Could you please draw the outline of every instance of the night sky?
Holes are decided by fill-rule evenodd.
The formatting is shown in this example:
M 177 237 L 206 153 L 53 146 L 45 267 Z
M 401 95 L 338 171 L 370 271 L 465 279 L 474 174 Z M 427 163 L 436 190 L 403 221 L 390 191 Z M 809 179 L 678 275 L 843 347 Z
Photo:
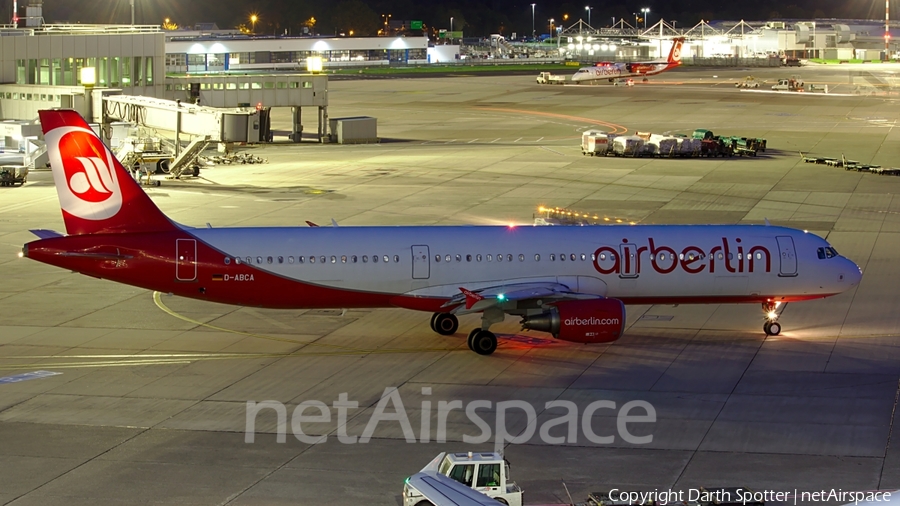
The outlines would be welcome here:
M 661 17 L 677 20 L 677 26 L 691 26 L 701 20 L 750 20 L 814 18 L 884 19 L 884 3 L 876 0 L 758 0 L 748 1 L 668 0 L 628 1 L 586 0 L 577 3 L 540 0 L 340 0 L 333 1 L 283 0 L 254 1 L 238 0 L 135 0 L 137 24 L 160 24 L 167 17 L 180 26 L 190 26 L 198 22 L 216 22 L 220 28 L 234 28 L 243 22 L 249 26 L 249 14 L 258 13 L 256 32 L 267 34 L 299 33 L 304 23 L 315 17 L 314 32 L 322 34 L 353 31 L 358 35 L 374 35 L 382 25 L 382 14 L 391 14 L 393 19 L 421 20 L 430 28 L 449 28 L 449 17 L 454 16 L 454 30 L 462 29 L 466 36 L 480 36 L 494 33 L 526 35 L 531 33 L 532 18 L 531 1 L 535 1 L 535 29 L 539 34 L 548 32 L 548 18 L 554 18 L 558 22 L 568 13 L 564 27 L 581 18 L 587 21 L 586 5 L 592 5 L 591 24 L 596 27 L 609 26 L 615 18 L 634 24 L 634 13 L 645 7 L 652 9 L 647 22 L 651 25 Z M 44 0 L 45 22 L 130 23 L 129 0 Z M 11 13 L 11 0 L 3 0 L 6 12 Z M 20 0 L 20 16 L 24 16 L 24 0 Z M 892 6 L 891 18 L 897 17 L 897 6 Z

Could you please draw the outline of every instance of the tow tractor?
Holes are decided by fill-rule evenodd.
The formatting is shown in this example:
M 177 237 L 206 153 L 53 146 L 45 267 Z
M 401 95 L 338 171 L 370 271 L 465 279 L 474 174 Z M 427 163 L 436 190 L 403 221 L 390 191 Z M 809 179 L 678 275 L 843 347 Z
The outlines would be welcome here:
M 760 87 L 760 80 L 759 80 L 753 76 L 747 76 L 742 80 L 737 82 L 735 85 L 736 88 L 740 88 L 755 89 Z
M 451 453 L 441 452 L 422 471 L 435 471 L 502 503 L 511 506 L 521 506 L 523 499 L 523 491 L 516 483 L 509 480 L 509 463 L 497 452 L 481 452 Z M 425 506 L 433 504 L 407 480 L 404 484 L 402 499 L 403 506 Z

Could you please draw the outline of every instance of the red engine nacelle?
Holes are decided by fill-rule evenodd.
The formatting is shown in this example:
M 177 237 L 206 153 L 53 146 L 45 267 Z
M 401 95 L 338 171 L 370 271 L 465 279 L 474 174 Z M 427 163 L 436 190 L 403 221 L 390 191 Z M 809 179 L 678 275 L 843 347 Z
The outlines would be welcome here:
M 584 343 L 598 343 L 615 341 L 623 334 L 625 322 L 625 311 L 624 304 L 619 299 L 600 299 L 565 301 L 557 303 L 547 312 L 537 315 L 524 317 L 521 323 L 523 328 L 551 333 L 555 337 L 562 340 Z

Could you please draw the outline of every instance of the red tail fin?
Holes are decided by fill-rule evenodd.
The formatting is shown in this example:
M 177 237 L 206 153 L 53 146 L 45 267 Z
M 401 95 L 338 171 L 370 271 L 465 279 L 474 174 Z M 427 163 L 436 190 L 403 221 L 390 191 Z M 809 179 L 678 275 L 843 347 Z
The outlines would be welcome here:
M 67 232 L 71 235 L 99 233 L 118 233 L 174 230 L 178 227 L 160 211 L 143 190 L 77 112 L 69 110 L 41 110 L 39 114 L 47 146 L 50 162 Z
M 681 59 L 681 53 L 683 44 L 685 40 L 682 36 L 677 38 L 673 39 L 673 44 L 668 57 L 667 62 L 670 63 L 680 63 Z

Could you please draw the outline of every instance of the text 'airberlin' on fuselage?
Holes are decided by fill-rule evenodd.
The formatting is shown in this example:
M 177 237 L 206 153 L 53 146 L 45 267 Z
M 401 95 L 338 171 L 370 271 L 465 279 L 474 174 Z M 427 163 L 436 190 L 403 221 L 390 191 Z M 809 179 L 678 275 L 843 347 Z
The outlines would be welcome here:
M 650 268 L 659 274 L 668 274 L 679 268 L 689 274 L 725 272 L 732 273 L 757 272 L 763 269 L 766 273 L 771 272 L 771 253 L 765 246 L 755 245 L 746 250 L 740 238 L 735 238 L 733 246 L 726 237 L 721 238 L 722 243 L 705 250 L 698 246 L 687 246 L 678 251 L 674 247 L 656 244 L 654 238 L 648 238 L 648 245 L 639 245 L 624 238 L 620 247 L 602 246 L 595 251 L 593 257 L 594 268 L 602 274 L 639 275 L 646 266 L 645 260 L 649 260 Z

